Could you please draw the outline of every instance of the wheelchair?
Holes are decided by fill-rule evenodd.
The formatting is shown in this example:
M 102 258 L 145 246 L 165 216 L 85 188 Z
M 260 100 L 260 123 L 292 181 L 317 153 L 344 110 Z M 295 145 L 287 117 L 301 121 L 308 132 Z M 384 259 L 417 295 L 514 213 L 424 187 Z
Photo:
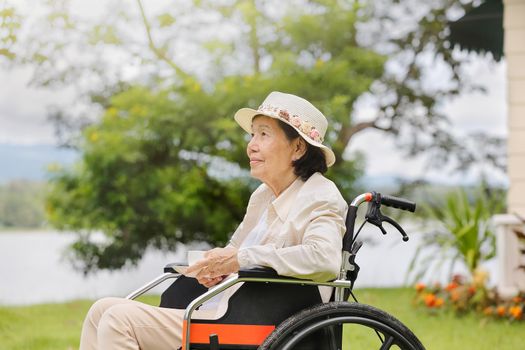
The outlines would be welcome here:
M 352 290 L 360 268 L 356 261 L 356 256 L 363 243 L 356 240 L 366 222 L 379 227 L 384 234 L 383 222 L 389 223 L 400 232 L 404 241 L 408 241 L 408 236 L 400 225 L 392 219 L 382 214 L 380 209 L 382 205 L 414 212 L 416 205 L 411 201 L 374 192 L 367 192 L 356 197 L 349 206 L 346 221 L 346 232 L 343 238 L 343 257 L 338 279 L 327 282 L 321 282 L 280 276 L 272 269 L 263 267 L 244 270 L 209 289 L 199 284 L 196 280 L 177 273 L 174 268 L 175 264 L 168 264 L 161 275 L 128 295 L 127 299 L 134 299 L 168 279 L 176 279 L 161 295 L 161 307 L 185 309 L 181 350 L 231 350 L 236 349 L 287 350 L 397 349 L 424 350 L 424 346 L 410 330 L 393 316 L 372 306 L 359 303 Z M 242 286 L 230 297 L 227 312 L 217 320 L 193 319 L 192 314 L 200 305 L 214 296 L 241 282 Z M 365 219 L 354 235 L 354 229 L 359 205 L 366 202 L 368 206 Z M 329 303 L 322 303 L 318 286 L 334 287 Z M 352 296 L 353 302 L 347 301 Z

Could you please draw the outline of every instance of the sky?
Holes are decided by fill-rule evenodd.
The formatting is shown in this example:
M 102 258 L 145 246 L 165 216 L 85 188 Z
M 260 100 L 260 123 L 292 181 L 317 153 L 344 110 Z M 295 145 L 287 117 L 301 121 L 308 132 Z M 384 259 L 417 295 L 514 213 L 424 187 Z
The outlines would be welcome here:
M 465 93 L 442 104 L 442 110 L 450 118 L 452 131 L 458 135 L 465 135 L 475 132 L 483 132 L 496 136 L 504 137 L 508 134 L 507 127 L 507 106 L 506 65 L 504 61 L 496 64 L 492 63 L 486 58 L 480 58 L 473 61 L 466 69 L 468 76 L 474 77 L 477 82 L 486 88 L 486 92 L 477 92 Z M 469 183 L 475 181 L 479 174 L 480 169 L 473 169 L 465 174 L 454 173 L 451 169 L 432 169 L 428 167 L 424 156 L 413 159 L 407 159 L 403 153 L 397 150 L 394 140 L 390 138 L 385 138 L 381 131 L 369 130 L 358 134 L 350 147 L 350 152 L 360 151 L 364 153 L 367 159 L 366 174 L 374 176 L 389 175 L 398 175 L 411 178 L 425 178 L 434 182 L 447 183 Z M 497 171 L 490 174 L 493 182 L 499 184 L 507 184 L 506 175 Z M 393 172 L 389 169 L 399 169 Z
M 8 71 L 0 71 L 0 139 L 0 143 L 17 144 L 56 144 L 53 126 L 47 120 L 46 114 L 50 105 L 59 104 L 66 101 L 70 102 L 74 95 L 66 90 L 48 90 L 31 87 L 28 84 L 31 74 L 28 70 L 19 69 Z M 476 76 L 478 81 L 487 88 L 487 93 L 478 92 L 465 94 L 444 104 L 443 108 L 451 120 L 454 133 L 465 134 L 475 131 L 484 131 L 496 135 L 503 136 L 507 135 L 506 103 L 505 62 L 490 65 L 486 60 L 480 60 L 468 67 L 469 74 Z M 469 174 L 458 174 L 448 173 L 442 169 L 436 170 L 429 170 L 423 157 L 415 159 L 408 159 L 397 150 L 393 139 L 387 138 L 379 131 L 370 130 L 359 133 L 351 144 L 348 151 L 350 155 L 356 152 L 362 152 L 366 159 L 365 173 L 370 176 L 400 176 L 412 178 L 422 177 L 439 182 L 460 182 L 471 179 L 476 176 L 476 172 Z M 498 182 L 502 183 L 506 181 L 503 174 L 495 174 Z M 360 113 L 367 114 L 365 107 Z
M 67 105 L 73 102 L 74 94 L 66 89 L 56 90 L 36 88 L 29 85 L 31 74 L 30 69 L 18 68 L 8 70 L 0 68 L 0 143 L 17 144 L 52 144 L 56 143 L 53 127 L 47 120 L 47 111 L 50 105 Z M 443 104 L 442 108 L 451 120 L 453 131 L 460 135 L 475 131 L 481 131 L 504 137 L 507 133 L 506 112 L 506 69 L 504 60 L 496 65 L 485 58 L 474 59 L 467 69 L 467 75 L 473 78 L 487 89 L 487 93 L 478 92 L 466 93 Z M 357 134 L 348 150 L 350 157 L 357 152 L 362 152 L 366 159 L 365 173 L 369 176 L 399 176 L 411 178 L 423 177 L 438 182 L 460 182 L 474 179 L 477 175 L 476 168 L 469 174 L 452 174 L 446 169 L 432 170 L 427 168 L 425 158 L 408 159 L 397 150 L 393 139 L 387 138 L 379 131 L 369 130 Z M 366 106 L 355 111 L 355 115 L 367 116 Z M 499 183 L 506 181 L 504 174 L 493 174 Z M 80 4 L 87 4 L 80 0 Z M 435 79 L 440 79 L 438 74 Z

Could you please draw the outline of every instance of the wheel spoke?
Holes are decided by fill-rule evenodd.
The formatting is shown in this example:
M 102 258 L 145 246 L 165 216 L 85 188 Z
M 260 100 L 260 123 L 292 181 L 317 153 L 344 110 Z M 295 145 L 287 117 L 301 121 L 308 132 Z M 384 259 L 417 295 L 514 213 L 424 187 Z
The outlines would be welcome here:
M 394 342 L 394 337 L 392 336 L 388 336 L 390 337 L 386 338 L 379 350 L 388 350 L 392 346 Z
M 375 332 L 379 339 L 380 339 L 381 343 L 384 343 L 384 339 L 383 338 L 378 330 L 374 329 Z
M 333 303 L 317 306 L 293 316 L 293 320 L 297 322 L 275 330 L 282 336 L 273 339 L 261 349 L 296 350 L 297 345 L 313 345 L 326 349 L 339 348 L 340 343 L 344 349 L 371 349 L 387 350 L 399 348 L 405 350 L 424 350 L 424 347 L 408 328 L 391 316 L 382 311 L 367 305 L 359 305 L 347 303 Z

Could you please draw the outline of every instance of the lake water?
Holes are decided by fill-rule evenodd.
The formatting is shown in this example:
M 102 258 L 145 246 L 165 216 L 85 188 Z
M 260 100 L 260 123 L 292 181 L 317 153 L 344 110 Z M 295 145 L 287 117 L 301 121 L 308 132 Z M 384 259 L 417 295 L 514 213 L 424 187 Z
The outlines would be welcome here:
M 76 239 L 74 234 L 51 231 L 32 232 L 0 232 L 0 305 L 20 305 L 49 302 L 60 302 L 77 299 L 93 299 L 105 296 L 123 296 L 162 273 L 163 266 L 170 262 L 185 261 L 186 247 L 170 253 L 149 249 L 137 267 L 113 272 L 102 271 L 86 276 L 72 268 L 69 262 L 64 259 L 64 250 Z M 402 241 L 399 235 L 392 232 L 383 237 L 375 227 L 370 227 L 361 233 L 362 237 L 373 237 L 373 242 L 364 245 L 358 255 L 358 263 L 362 267 L 355 287 L 392 287 L 404 285 L 408 266 L 417 247 L 418 235 L 411 235 L 411 239 L 406 243 Z M 494 281 L 495 278 L 495 263 L 486 265 Z M 166 282 L 151 292 L 159 294 L 170 283 Z M 444 275 L 434 279 L 445 281 Z
M 117 271 L 103 271 L 85 276 L 80 272 L 73 269 L 69 262 L 64 259 L 64 251 L 75 239 L 75 235 L 50 231 L 44 232 L 30 232 L 0 233 L 0 304 L 27 304 L 47 302 L 60 302 L 68 300 L 87 298 L 96 298 L 104 296 L 123 296 L 162 272 L 162 268 L 167 262 L 178 261 L 183 261 L 184 252 L 166 253 L 155 251 L 148 251 L 139 265 L 135 268 Z

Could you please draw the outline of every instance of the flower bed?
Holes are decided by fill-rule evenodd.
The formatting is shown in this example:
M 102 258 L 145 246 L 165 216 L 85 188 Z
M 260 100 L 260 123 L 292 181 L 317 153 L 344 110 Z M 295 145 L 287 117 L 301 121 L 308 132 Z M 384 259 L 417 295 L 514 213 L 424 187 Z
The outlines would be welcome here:
M 446 286 L 437 283 L 432 285 L 428 285 L 421 283 L 415 284 L 416 294 L 414 300 L 414 304 L 425 309 L 430 313 L 434 313 L 452 311 L 457 314 L 461 314 L 469 312 L 475 312 L 479 313 L 485 317 L 490 317 L 515 321 L 524 321 L 525 301 L 525 292 L 522 292 L 518 295 L 510 299 L 504 299 L 499 296 L 496 290 L 486 288 L 487 273 L 482 271 L 477 271 L 469 282 L 465 277 L 456 274 Z

